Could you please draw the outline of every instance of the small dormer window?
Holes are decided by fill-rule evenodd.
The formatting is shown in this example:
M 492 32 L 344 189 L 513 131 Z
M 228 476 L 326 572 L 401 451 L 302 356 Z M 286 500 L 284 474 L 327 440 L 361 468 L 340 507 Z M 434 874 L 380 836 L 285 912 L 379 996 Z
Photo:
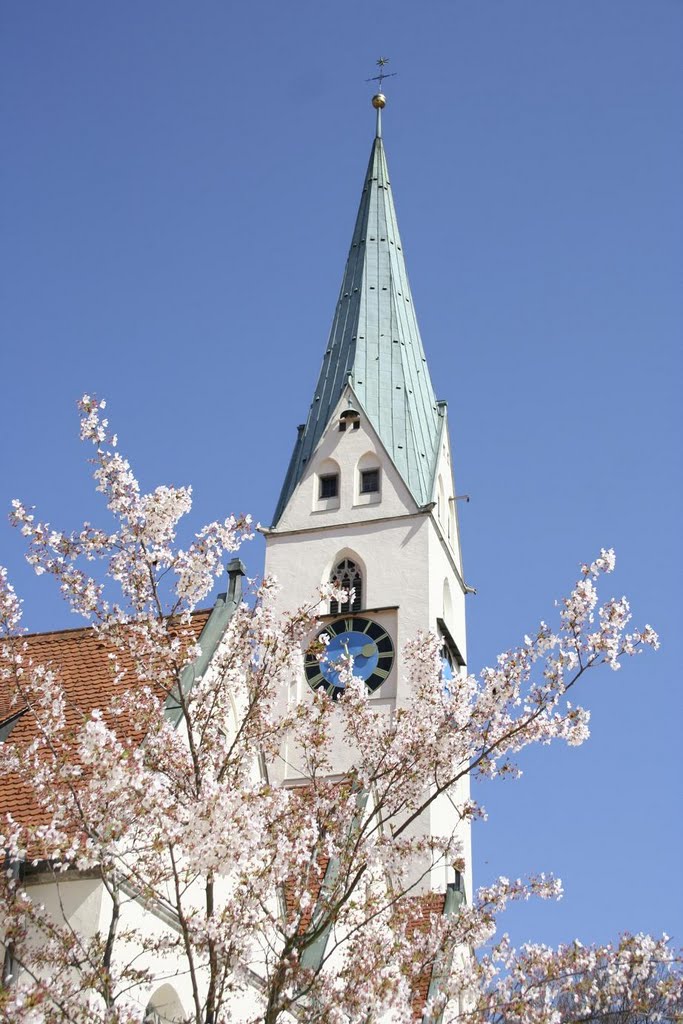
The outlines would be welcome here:
M 379 476 L 380 472 L 378 468 L 373 468 L 362 470 L 360 476 L 360 494 L 369 494 L 379 492 Z
M 319 477 L 319 499 L 329 499 L 338 497 L 339 489 L 339 474 L 325 474 Z
M 376 452 L 368 451 L 361 456 L 356 464 L 354 475 L 354 505 L 359 506 L 378 504 L 381 500 L 381 493 L 383 485 L 382 472 Z

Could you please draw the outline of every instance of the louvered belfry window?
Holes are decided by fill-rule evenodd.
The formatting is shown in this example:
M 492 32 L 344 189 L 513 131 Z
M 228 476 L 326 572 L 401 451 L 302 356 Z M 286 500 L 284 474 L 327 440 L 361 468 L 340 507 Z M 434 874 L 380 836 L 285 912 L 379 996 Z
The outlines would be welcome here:
M 341 613 L 360 611 L 362 604 L 362 575 L 356 563 L 350 559 L 343 559 L 336 567 L 331 576 L 331 582 L 347 591 L 354 590 L 353 600 L 340 602 L 334 599 L 330 600 L 330 614 L 335 615 Z

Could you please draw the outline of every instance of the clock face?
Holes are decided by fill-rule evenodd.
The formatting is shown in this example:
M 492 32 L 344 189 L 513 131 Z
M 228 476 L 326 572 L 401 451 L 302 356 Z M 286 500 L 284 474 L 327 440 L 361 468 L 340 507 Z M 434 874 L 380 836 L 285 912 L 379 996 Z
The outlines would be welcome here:
M 343 692 L 344 687 L 339 678 L 340 674 L 335 664 L 349 654 L 354 658 L 353 673 L 364 680 L 370 691 L 374 691 L 384 682 L 392 668 L 394 657 L 394 649 L 392 641 L 385 629 L 379 623 L 364 617 L 348 616 L 334 621 L 320 632 L 329 636 L 329 642 L 321 659 L 312 651 L 308 652 L 305 659 L 305 671 L 309 684 L 314 688 L 325 687 L 335 699 Z

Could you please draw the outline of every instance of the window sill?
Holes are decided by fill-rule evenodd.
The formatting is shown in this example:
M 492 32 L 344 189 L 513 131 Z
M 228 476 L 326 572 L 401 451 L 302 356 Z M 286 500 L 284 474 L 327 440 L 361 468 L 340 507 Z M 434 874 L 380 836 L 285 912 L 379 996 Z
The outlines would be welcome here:
M 328 620 L 335 620 L 339 618 L 365 616 L 372 614 L 398 611 L 400 605 L 392 605 L 394 606 L 368 607 L 362 606 L 360 610 L 353 612 L 326 613 L 317 616 L 317 618 L 323 621 Z

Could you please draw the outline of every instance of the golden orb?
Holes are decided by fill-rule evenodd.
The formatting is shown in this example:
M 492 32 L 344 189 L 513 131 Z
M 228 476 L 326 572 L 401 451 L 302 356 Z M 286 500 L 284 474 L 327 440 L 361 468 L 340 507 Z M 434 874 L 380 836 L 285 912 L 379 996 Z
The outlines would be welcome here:
M 386 98 L 384 94 L 378 93 L 372 97 L 372 104 L 375 109 L 381 109 L 385 107 L 386 103 Z

